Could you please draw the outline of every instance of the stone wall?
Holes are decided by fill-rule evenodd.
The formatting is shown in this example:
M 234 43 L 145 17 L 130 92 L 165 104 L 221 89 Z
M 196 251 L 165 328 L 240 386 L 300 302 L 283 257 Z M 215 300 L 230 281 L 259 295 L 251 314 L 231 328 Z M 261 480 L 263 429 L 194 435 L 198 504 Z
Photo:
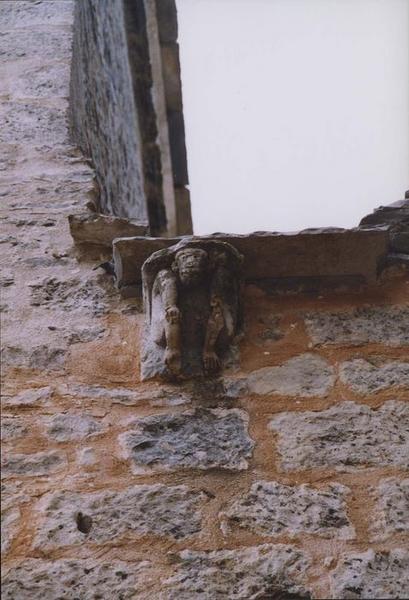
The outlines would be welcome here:
M 0 2 L 1 51 L 7 62 L 0 99 L 7 118 L 1 132 L 3 221 L 2 252 L 3 483 L 3 596 L 10 600 L 112 598 L 162 599 L 343 598 L 408 598 L 409 319 L 407 272 L 395 266 L 384 273 L 383 279 L 364 290 L 279 295 L 248 284 L 244 291 L 245 330 L 235 365 L 219 379 L 181 385 L 139 382 L 139 336 L 143 323 L 140 299 L 120 299 L 111 277 L 101 269 L 92 270 L 110 256 L 98 247 L 76 250 L 69 235 L 67 215 L 80 209 L 93 189 L 93 172 L 70 142 L 66 117 L 73 13 L 73 2 Z
M 177 28 L 166 32 L 162 21 L 171 13 L 176 24 L 176 8 L 173 2 L 159 2 L 157 12 L 154 0 L 135 2 L 131 0 L 84 0 L 76 3 L 73 45 L 73 57 L 70 92 L 72 97 L 70 110 L 73 137 L 85 154 L 91 158 L 95 166 L 99 192 L 98 210 L 102 213 L 149 223 L 151 234 L 168 235 L 192 233 L 189 196 L 185 186 L 188 182 L 182 107 L 180 73 L 176 40 Z

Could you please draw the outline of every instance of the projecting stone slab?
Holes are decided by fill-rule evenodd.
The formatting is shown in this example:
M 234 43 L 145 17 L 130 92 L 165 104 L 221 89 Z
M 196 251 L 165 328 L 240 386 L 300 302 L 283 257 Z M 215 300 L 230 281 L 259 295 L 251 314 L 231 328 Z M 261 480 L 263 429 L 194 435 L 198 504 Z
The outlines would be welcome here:
M 260 481 L 253 484 L 249 493 L 235 502 L 222 516 L 228 527 L 238 526 L 264 536 L 285 535 L 296 535 L 300 533 L 310 533 L 333 538 L 350 539 L 354 538 L 354 531 L 347 516 L 345 497 L 350 490 L 339 484 L 331 484 L 327 489 L 318 490 L 306 485 L 296 486 L 287 486 L 274 481 Z
M 9 454 L 4 460 L 2 467 L 2 476 L 15 475 L 20 475 L 35 476 L 46 475 L 59 469 L 66 465 L 66 461 L 65 456 L 55 451 L 48 452 L 42 452 L 30 454 Z
M 376 490 L 377 502 L 377 509 L 373 519 L 372 529 L 375 539 L 379 537 L 382 539 L 392 534 L 409 532 L 409 478 L 401 480 L 390 478 L 381 482 Z
M 283 278 L 308 278 L 312 277 L 335 278 L 355 277 L 357 282 L 376 281 L 378 264 L 387 253 L 388 241 L 387 228 L 371 230 L 316 229 L 293 233 L 281 233 L 259 232 L 249 235 L 239 235 L 218 233 L 199 239 L 215 239 L 228 242 L 244 255 L 244 263 L 243 267 L 244 277 L 249 280 L 257 280 Z M 157 238 L 135 237 L 114 240 L 113 249 L 118 287 L 132 286 L 141 282 L 141 267 L 145 260 L 154 252 L 177 243 L 180 238 L 167 239 Z
M 348 386 L 354 391 L 361 394 L 369 394 L 395 387 L 409 389 L 409 362 L 392 361 L 381 364 L 373 364 L 363 359 L 356 359 L 341 364 L 340 369 L 340 378 L 343 383 Z
M 76 243 L 87 243 L 105 246 L 111 248 L 113 240 L 121 237 L 144 236 L 148 233 L 148 222 L 138 222 L 128 219 L 94 213 L 87 213 L 85 214 L 73 214 L 68 217 L 71 234 Z
M 402 306 L 392 306 L 360 308 L 350 312 L 340 312 L 334 313 L 318 312 L 307 315 L 305 321 L 308 332 L 314 344 L 361 345 L 367 343 L 378 343 L 390 346 L 405 346 L 409 344 L 409 305 Z
M 175 576 L 165 582 L 164 590 L 160 597 L 163 600 L 213 600 L 217 599 L 236 600 L 249 600 L 259 598 L 310 598 L 311 596 L 302 583 L 304 573 L 309 563 L 307 557 L 299 550 L 291 546 L 267 544 L 238 550 L 225 550 L 210 552 L 196 552 L 184 549 L 179 555 L 181 563 Z
M 323 467 L 327 468 L 334 467 L 340 470 L 348 470 L 352 467 L 365 466 L 384 466 L 391 465 L 405 467 L 409 467 L 409 403 L 390 401 L 377 410 L 351 402 L 345 402 L 322 411 L 312 412 L 283 413 L 275 417 L 270 423 L 270 428 L 278 434 L 278 447 L 281 457 L 280 466 L 282 470 L 289 471 Z
M 251 456 L 254 444 L 247 432 L 248 415 L 238 410 L 208 410 L 204 409 L 177 414 L 164 414 L 136 419 L 134 429 L 121 435 L 120 440 L 126 457 L 131 459 L 133 472 L 138 473 L 153 471 L 167 471 L 181 469 L 207 469 L 216 468 L 232 470 L 242 470 L 248 467 L 247 459 Z
M 158 484 L 135 486 L 119 492 L 114 491 L 86 494 L 66 491 L 50 495 L 40 502 L 39 509 L 45 518 L 38 528 L 34 546 L 40 548 L 56 548 L 88 541 L 99 544 L 105 543 L 125 536 L 129 539 L 148 534 L 176 539 L 180 539 L 198 532 L 201 527 L 201 516 L 200 507 L 206 497 L 204 493 L 191 490 L 185 486 L 169 486 Z
M 59 442 L 72 441 L 80 440 L 88 437 L 92 435 L 96 435 L 102 432 L 103 428 L 100 422 L 96 419 L 85 414 L 58 414 L 49 418 L 48 421 L 46 433 L 48 437 Z
M 293 358 L 281 365 L 273 367 L 266 367 L 255 371 L 247 377 L 247 386 L 250 393 L 262 395 L 271 393 L 292 396 L 301 396 L 306 397 L 321 396 L 325 396 L 334 383 L 335 379 L 334 370 L 332 366 L 324 359 L 317 355 L 311 354 L 304 354 Z
M 404 599 L 409 597 L 409 553 L 402 549 L 395 549 L 388 552 L 375 552 L 369 549 L 366 553 L 346 555 L 332 576 L 332 584 L 333 598 L 342 599 L 395 599 L 400 598 Z
M 68 559 L 49 561 L 45 561 L 37 559 L 25 559 L 21 565 L 11 569 L 4 577 L 2 588 L 2 594 L 3 600 L 74 600 L 87 600 L 115 598 L 125 600 L 146 599 L 150 598 L 148 588 L 151 581 L 150 565 L 149 561 L 131 562 L 124 562 L 113 560 L 106 562 L 90 560 L 83 560 Z

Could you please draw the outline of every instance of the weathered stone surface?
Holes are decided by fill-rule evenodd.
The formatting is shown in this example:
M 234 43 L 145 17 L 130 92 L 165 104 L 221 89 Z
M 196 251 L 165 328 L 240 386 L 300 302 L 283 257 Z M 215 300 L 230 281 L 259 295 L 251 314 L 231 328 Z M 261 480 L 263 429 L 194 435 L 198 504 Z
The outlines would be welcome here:
M 247 416 L 240 410 L 207 410 L 203 409 L 179 414 L 165 414 L 140 418 L 135 421 L 135 429 L 121 435 L 120 440 L 126 457 L 131 459 L 133 472 L 138 473 L 149 471 L 165 471 L 179 469 L 207 469 L 216 468 L 232 470 L 247 469 L 247 459 L 251 456 L 254 443 L 247 434 Z
M 26 424 L 17 417 L 2 417 L 1 424 L 1 441 L 7 441 L 22 437 L 26 434 L 28 430 Z
M 312 313 L 306 316 L 305 321 L 308 332 L 314 344 L 332 344 L 361 345 L 367 343 L 379 343 L 391 346 L 404 346 L 409 344 L 409 306 L 394 306 L 359 308 L 353 311 L 332 313 L 320 312 Z
M 150 581 L 150 562 L 144 561 L 131 563 L 112 560 L 108 562 L 92 560 L 61 559 L 50 562 L 37 559 L 27 559 L 18 566 L 11 569 L 4 577 L 2 592 L 4 600 L 69 600 L 90 600 L 115 598 L 123 600 L 148 599 L 149 595 L 148 589 Z
M 13 540 L 18 530 L 18 526 L 20 518 L 20 510 L 17 508 L 10 508 L 3 510 L 2 508 L 1 517 L 1 550 L 2 554 L 8 551 Z
M 60 143 L 63 144 L 68 142 L 65 120 L 61 110 L 56 106 L 48 106 L 36 104 L 34 100 L 23 100 L 17 101 L 3 102 L 4 112 L 3 126 L 0 131 L 0 143 L 15 143 L 16 139 L 23 143 L 35 145 Z
M 293 358 L 289 360 L 282 365 L 273 367 L 266 367 L 253 372 L 247 378 L 248 392 L 261 395 L 273 393 L 282 395 L 310 397 L 317 396 L 325 396 L 334 383 L 335 379 L 334 370 L 332 366 L 324 359 L 317 355 L 308 353 Z
M 237 526 L 265 536 L 282 535 L 296 535 L 300 533 L 311 533 L 333 538 L 350 539 L 354 537 L 354 531 L 347 516 L 345 497 L 349 489 L 339 484 L 331 484 L 326 490 L 318 490 L 306 485 L 296 486 L 287 486 L 274 481 L 258 481 L 253 484 L 249 493 L 242 498 L 237 500 L 222 516 L 230 527 Z
M 201 518 L 200 505 L 206 498 L 204 493 L 191 490 L 185 486 L 169 486 L 157 484 L 135 486 L 122 491 L 107 491 L 89 494 L 83 494 L 76 492 L 58 492 L 49 496 L 42 500 L 39 507 L 44 516 L 44 520 L 38 527 L 35 543 L 36 547 L 54 548 L 88 541 L 100 544 L 118 540 L 124 536 L 128 539 L 149 534 L 169 538 L 180 539 L 198 532 L 201 527 Z
M 103 431 L 103 426 L 97 419 L 85 414 L 58 414 L 49 418 L 47 422 L 47 428 L 46 432 L 48 437 L 60 442 L 81 440 L 93 435 L 97 435 Z
M 361 394 L 369 394 L 394 387 L 398 387 L 409 388 L 409 362 L 392 361 L 381 364 L 374 364 L 363 359 L 355 359 L 341 364 L 340 369 L 340 378 L 343 383 L 349 386 L 352 390 Z
M 281 457 L 280 465 L 283 471 L 321 467 L 335 467 L 343 470 L 358 466 L 383 466 L 392 465 L 405 467 L 409 466 L 409 403 L 394 401 L 389 401 L 377 410 L 351 402 L 345 402 L 322 411 L 312 412 L 283 413 L 275 417 L 270 423 L 270 428 L 279 434 L 278 447 Z
M 60 469 L 67 463 L 64 455 L 55 451 L 51 451 L 49 452 L 42 452 L 30 454 L 10 454 L 6 456 L 2 465 L 2 473 L 4 476 L 13 475 L 21 475 L 36 476 L 45 475 Z
M 48 25 L 69 24 L 72 18 L 73 7 L 74 3 L 70 0 L 63 2 L 50 2 L 47 0 L 33 2 L 29 2 L 22 0 L 4 0 L 1 2 L 0 15 L 1 29 L 4 30 L 23 27 L 31 27 L 35 25 Z
M 179 555 L 181 563 L 175 576 L 165 582 L 165 590 L 161 596 L 165 600 L 190 600 L 194 598 L 199 600 L 253 600 L 260 598 L 311 598 L 310 594 L 302 584 L 302 576 L 309 562 L 304 554 L 291 546 L 267 544 L 238 550 L 225 550 L 210 552 L 196 552 L 184 549 Z
M 372 530 L 375 536 L 383 538 L 396 533 L 400 533 L 409 532 L 409 478 L 402 480 L 391 478 L 382 481 L 376 489 L 377 505 L 376 513 L 373 518 Z
M 395 549 L 388 552 L 375 552 L 369 549 L 366 553 L 346 555 L 332 576 L 332 582 L 333 598 L 342 599 L 392 599 L 409 597 L 409 553 L 402 549 Z
M 30 347 L 5 346 L 2 353 L 2 367 L 11 367 L 54 370 L 59 370 L 63 368 L 67 349 L 64 347 L 54 347 L 50 345 L 41 344 L 36 346 Z
M 69 216 L 70 231 L 73 238 L 77 243 L 86 243 L 97 244 L 111 248 L 114 239 L 120 237 L 142 236 L 148 234 L 148 227 L 147 222 L 136 222 L 122 218 L 94 213 L 87 213 L 83 214 L 75 214 Z
M 70 33 L 61 29 L 53 30 L 31 30 L 28 28 L 23 35 L 16 35 L 16 32 L 12 30 L 0 33 L 0 57 L 5 60 L 11 61 L 28 58 L 32 60 L 36 58 L 40 58 L 40 60 L 66 60 L 70 53 L 71 39 Z
M 4 406 L 29 407 L 49 404 L 52 397 L 53 391 L 51 387 L 44 387 L 36 389 L 28 389 L 14 396 L 3 395 L 2 399 L 2 403 Z
M 133 390 L 125 388 L 109 388 L 95 385 L 74 384 L 67 386 L 59 386 L 59 393 L 66 395 L 70 395 L 86 399 L 94 399 L 100 401 L 106 401 L 110 403 L 134 406 L 147 402 L 154 406 L 175 406 L 192 402 L 192 394 L 188 390 L 180 389 L 180 387 L 172 387 L 163 386 L 142 390 Z
M 93 280 L 86 282 L 82 282 L 75 278 L 60 280 L 54 277 L 46 277 L 45 279 L 30 283 L 31 293 L 31 305 L 49 308 L 58 307 L 59 310 L 68 311 L 86 311 L 95 316 L 99 316 L 106 312 L 107 302 L 107 295 L 105 290 Z

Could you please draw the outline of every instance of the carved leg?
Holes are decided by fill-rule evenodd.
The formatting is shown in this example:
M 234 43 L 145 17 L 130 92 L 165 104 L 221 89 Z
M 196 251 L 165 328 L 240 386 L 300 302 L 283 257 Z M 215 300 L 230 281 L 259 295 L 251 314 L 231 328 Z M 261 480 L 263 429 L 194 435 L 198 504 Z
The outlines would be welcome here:
M 165 330 L 166 342 L 166 348 L 164 357 L 166 366 L 171 373 L 175 375 L 179 375 L 181 371 L 181 339 L 180 314 L 179 310 L 175 305 L 166 310 Z
M 217 371 L 220 367 L 220 360 L 215 351 L 215 345 L 220 332 L 224 326 L 224 320 L 221 302 L 219 299 L 212 299 L 211 304 L 212 310 L 208 321 L 203 354 L 203 360 L 205 371 L 210 372 Z

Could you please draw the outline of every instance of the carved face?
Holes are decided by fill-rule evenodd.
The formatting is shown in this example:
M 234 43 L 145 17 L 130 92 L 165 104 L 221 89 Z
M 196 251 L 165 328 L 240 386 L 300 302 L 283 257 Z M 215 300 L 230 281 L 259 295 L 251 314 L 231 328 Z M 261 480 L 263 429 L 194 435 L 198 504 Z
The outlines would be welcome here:
M 179 274 L 180 281 L 184 285 L 194 285 L 198 283 L 206 271 L 208 262 L 208 256 L 206 251 L 199 249 L 189 248 L 178 252 L 177 252 L 175 260 L 175 266 Z

